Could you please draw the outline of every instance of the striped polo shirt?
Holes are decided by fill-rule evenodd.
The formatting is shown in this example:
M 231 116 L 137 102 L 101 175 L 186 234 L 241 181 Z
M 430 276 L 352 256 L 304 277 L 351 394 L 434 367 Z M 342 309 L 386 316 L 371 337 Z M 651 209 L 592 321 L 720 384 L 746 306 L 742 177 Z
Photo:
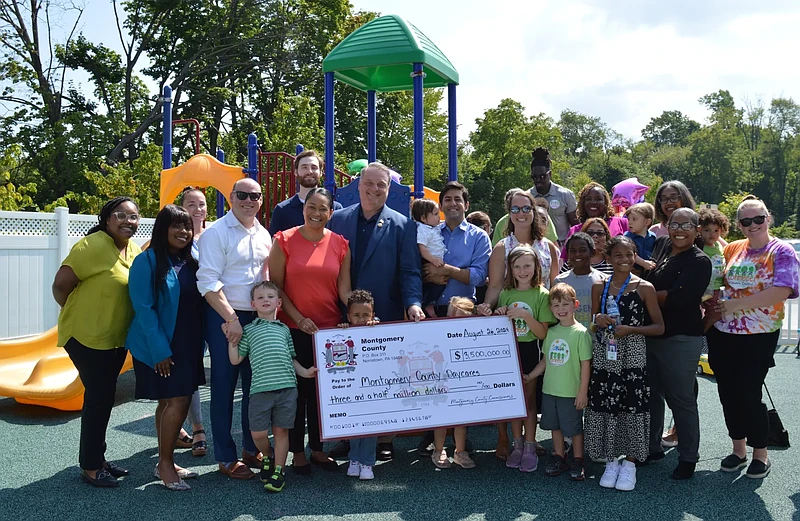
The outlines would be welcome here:
M 296 355 L 289 328 L 281 321 L 257 318 L 243 328 L 243 334 L 238 346 L 239 355 L 244 357 L 249 355 L 252 372 L 251 395 L 261 392 L 267 392 L 296 387 L 296 377 L 293 360 Z

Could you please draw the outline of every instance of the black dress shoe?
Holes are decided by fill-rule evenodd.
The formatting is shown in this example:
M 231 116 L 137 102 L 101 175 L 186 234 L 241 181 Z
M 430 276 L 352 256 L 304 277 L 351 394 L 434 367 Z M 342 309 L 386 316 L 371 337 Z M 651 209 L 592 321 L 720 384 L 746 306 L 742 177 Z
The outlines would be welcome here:
M 115 478 L 126 476 L 130 474 L 129 470 L 119 466 L 115 463 L 111 462 L 106 462 L 104 467 L 106 471 L 107 470 L 109 474 Z
M 80 477 L 82 481 L 96 487 L 103 488 L 111 488 L 119 486 L 119 481 L 105 469 L 100 469 L 96 474 L 95 478 L 90 477 L 85 471 L 82 471 Z
M 295 464 L 293 464 L 291 468 L 292 468 L 293 472 L 299 475 L 310 475 L 312 471 L 311 466 L 310 464 L 307 464 L 299 466 Z
M 393 445 L 390 441 L 389 443 L 379 443 L 377 446 L 377 452 L 376 456 L 378 461 L 391 461 L 394 457 L 394 450 Z
M 311 464 L 319 466 L 324 470 L 329 471 L 334 471 L 338 470 L 338 464 L 334 461 L 330 459 L 326 458 L 323 462 L 316 459 L 312 456 L 310 459 Z
M 637 460 L 636 462 L 636 466 L 643 466 L 656 461 L 662 460 L 665 456 L 664 450 L 657 452 L 651 452 L 648 456 L 646 460 L 642 462 Z
M 330 450 L 328 452 L 329 457 L 333 459 L 338 459 L 347 458 L 349 454 L 350 448 L 350 444 L 348 440 L 341 440 Z
M 423 456 L 431 456 L 433 452 L 434 448 L 434 440 L 433 431 L 426 431 L 422 439 L 418 445 L 417 450 L 418 455 Z
M 679 461 L 677 467 L 673 471 L 672 475 L 672 479 L 679 480 L 685 480 L 690 478 L 694 475 L 696 464 L 691 462 L 683 461 Z

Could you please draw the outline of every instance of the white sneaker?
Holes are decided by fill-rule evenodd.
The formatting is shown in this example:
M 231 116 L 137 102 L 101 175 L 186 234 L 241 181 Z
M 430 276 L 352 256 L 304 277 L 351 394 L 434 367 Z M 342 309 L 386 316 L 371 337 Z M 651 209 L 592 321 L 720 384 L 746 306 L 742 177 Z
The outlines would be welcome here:
M 359 480 L 370 480 L 374 479 L 373 468 L 372 466 L 362 465 L 360 468 Z
M 350 461 L 349 466 L 347 472 L 347 476 L 352 477 L 360 477 L 360 473 L 362 468 L 359 462 L 355 461 Z
M 636 482 L 636 467 L 633 461 L 624 460 L 621 466 L 615 488 L 621 491 L 630 491 L 634 490 Z
M 614 488 L 617 482 L 618 477 L 620 473 L 620 464 L 618 460 L 613 460 L 608 462 L 607 460 L 605 470 L 599 482 L 600 486 L 606 488 Z

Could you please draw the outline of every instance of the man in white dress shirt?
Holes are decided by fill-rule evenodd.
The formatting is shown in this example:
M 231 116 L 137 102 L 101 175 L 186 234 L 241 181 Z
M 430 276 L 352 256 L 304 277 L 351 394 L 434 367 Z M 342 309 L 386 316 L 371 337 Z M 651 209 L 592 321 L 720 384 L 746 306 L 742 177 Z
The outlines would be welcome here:
M 261 187 L 249 177 L 236 182 L 230 195 L 231 210 L 201 235 L 198 243 L 201 262 L 197 276 L 199 290 L 209 304 L 206 311 L 205 334 L 211 357 L 211 422 L 215 455 L 221 473 L 236 479 L 250 479 L 256 475 L 247 467 L 260 468 L 260 455 L 251 437 L 248 416 L 249 397 L 252 372 L 247 358 L 238 366 L 232 365 L 228 357 L 228 342 L 237 344 L 241 337 L 243 327 L 254 319 L 255 315 L 251 306 L 250 288 L 260 280 L 271 245 L 269 232 L 256 220 L 262 201 Z M 241 414 L 243 442 L 242 460 L 239 460 L 236 444 L 231 434 L 234 393 L 240 372 L 242 380 Z

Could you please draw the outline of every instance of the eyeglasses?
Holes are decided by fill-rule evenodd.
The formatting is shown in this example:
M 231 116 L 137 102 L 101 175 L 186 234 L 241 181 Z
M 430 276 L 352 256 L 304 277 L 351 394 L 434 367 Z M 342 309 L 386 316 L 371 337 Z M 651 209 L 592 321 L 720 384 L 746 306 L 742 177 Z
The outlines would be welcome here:
M 260 192 L 252 192 L 236 191 L 235 193 L 238 200 L 243 201 L 249 198 L 252 202 L 261 199 L 262 195 Z
M 527 205 L 522 207 L 516 206 L 512 206 L 510 209 L 510 213 L 515 214 L 517 214 L 521 212 L 527 214 L 531 212 L 532 211 L 532 207 Z
M 668 225 L 668 229 L 671 231 L 675 231 L 679 230 L 688 231 L 696 230 L 697 227 L 698 226 L 690 222 L 680 223 L 673 222 Z
M 134 213 L 135 214 L 128 214 L 122 210 L 117 212 L 113 212 L 111 215 L 115 216 L 118 220 L 123 221 L 128 221 L 139 222 L 139 215 Z
M 754 223 L 758 225 L 764 224 L 768 216 L 761 215 L 751 218 L 745 218 L 739 219 L 740 224 L 744 227 L 749 227 Z
M 591 230 L 587 230 L 585 233 L 592 237 L 607 237 L 607 235 L 605 231 Z
M 674 203 L 679 202 L 681 199 L 680 195 L 672 195 L 670 196 L 665 196 L 659 197 L 658 202 L 662 204 L 665 204 L 669 202 Z

